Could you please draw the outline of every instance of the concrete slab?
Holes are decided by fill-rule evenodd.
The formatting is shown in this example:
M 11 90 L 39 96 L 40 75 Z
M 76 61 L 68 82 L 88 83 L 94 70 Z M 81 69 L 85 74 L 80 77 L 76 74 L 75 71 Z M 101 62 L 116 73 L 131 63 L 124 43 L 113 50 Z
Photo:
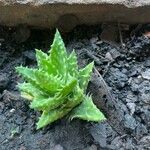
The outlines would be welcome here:
M 20 24 L 25 24 L 29 26 L 40 28 L 50 28 L 57 27 L 62 28 L 65 30 L 69 30 L 75 26 L 81 24 L 85 24 L 90 25 L 97 24 L 103 22 L 113 22 L 128 23 L 132 24 L 137 23 L 143 23 L 150 22 L 150 0 L 112 0 L 0 0 L 0 24 L 8 26 L 16 26 Z

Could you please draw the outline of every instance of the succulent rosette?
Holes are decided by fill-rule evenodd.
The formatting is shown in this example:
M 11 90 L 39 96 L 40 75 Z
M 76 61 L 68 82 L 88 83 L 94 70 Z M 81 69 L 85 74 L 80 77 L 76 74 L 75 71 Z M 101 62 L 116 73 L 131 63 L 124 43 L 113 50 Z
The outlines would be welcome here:
M 42 112 L 42 114 L 37 124 L 37 129 L 44 127 L 49 124 L 67 115 L 68 115 L 70 119 L 78 118 L 89 121 L 94 121 L 99 122 L 97 121 L 105 120 L 105 116 L 103 114 L 95 105 L 92 100 L 91 96 L 86 95 L 86 91 L 88 83 L 90 79 L 93 67 L 93 62 L 89 64 L 83 69 L 79 69 L 77 62 L 77 56 L 73 50 L 71 54 L 67 54 L 65 46 L 60 34 L 57 29 L 54 39 L 53 43 L 50 50 L 48 54 L 45 53 L 40 50 L 36 50 L 37 68 L 36 69 L 21 66 L 16 68 L 17 72 L 24 78 L 25 82 L 23 83 L 19 83 L 18 86 L 21 92 L 21 96 L 29 100 L 30 100 L 30 108 Z

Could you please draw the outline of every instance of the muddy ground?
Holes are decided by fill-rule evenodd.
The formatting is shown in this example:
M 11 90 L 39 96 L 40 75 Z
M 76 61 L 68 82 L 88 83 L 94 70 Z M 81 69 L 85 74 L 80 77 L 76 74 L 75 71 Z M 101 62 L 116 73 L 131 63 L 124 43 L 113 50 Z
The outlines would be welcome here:
M 99 123 L 90 123 L 79 120 L 74 120 L 70 122 L 65 118 L 54 123 L 41 130 L 36 131 L 36 125 L 35 124 L 38 119 L 39 113 L 36 112 L 28 107 L 27 101 L 20 97 L 16 84 L 22 80 L 15 72 L 15 66 L 22 65 L 31 67 L 36 65 L 34 48 L 39 48 L 46 52 L 49 48 L 53 38 L 54 31 L 45 31 L 33 30 L 29 31 L 27 28 L 15 29 L 0 27 L 0 150 L 85 150 L 150 150 L 150 52 L 149 25 L 137 26 L 124 26 L 120 28 L 110 28 L 110 24 L 107 28 L 102 28 L 107 25 L 99 26 L 87 27 L 86 26 L 78 27 L 68 34 L 63 34 L 64 39 L 69 52 L 73 49 L 77 51 L 80 67 L 91 61 L 95 60 L 95 72 L 87 90 L 93 95 L 94 101 L 103 112 L 109 120 Z M 99 75 L 100 72 L 101 77 L 94 77 Z

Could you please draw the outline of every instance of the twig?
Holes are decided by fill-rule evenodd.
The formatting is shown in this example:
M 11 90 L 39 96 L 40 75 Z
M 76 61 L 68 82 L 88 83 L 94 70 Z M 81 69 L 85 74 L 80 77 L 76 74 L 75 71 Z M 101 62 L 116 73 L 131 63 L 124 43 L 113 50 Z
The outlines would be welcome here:
M 118 28 L 119 32 L 120 42 L 123 49 L 125 46 L 124 42 L 123 41 L 122 33 L 120 27 L 120 23 L 118 23 Z
M 117 115 L 119 112 L 120 110 L 121 112 L 120 107 L 118 101 L 114 98 L 109 89 L 106 83 L 101 75 L 96 68 L 95 66 L 94 69 L 94 70 L 96 74 L 92 80 L 92 84 L 90 90 L 91 91 L 93 95 L 92 97 L 94 102 L 97 106 L 99 108 L 103 110 L 107 113 L 107 121 L 114 131 L 120 135 L 125 135 L 128 133 L 125 130 L 125 129 L 124 125 L 120 124 L 122 120 L 122 118 L 118 118 Z M 136 136 L 131 134 L 130 136 L 135 140 L 137 141 Z M 106 100 L 102 97 L 105 95 L 106 96 Z
M 111 92 L 110 92 L 106 83 L 101 75 L 96 68 L 95 66 L 94 68 L 95 72 L 96 72 L 100 79 L 103 85 L 103 87 L 106 94 L 107 92 L 108 99 L 109 99 L 114 103 L 113 99 L 114 99 L 111 94 Z
M 115 131 L 120 135 L 124 134 L 124 129 L 121 125 L 120 127 L 120 122 L 119 118 L 116 118 L 116 115 L 115 115 L 118 110 L 117 106 L 117 102 L 115 102 L 115 100 L 108 87 L 106 83 L 101 75 L 95 67 L 94 66 L 95 75 L 94 73 L 89 88 L 89 89 L 93 96 L 92 97 L 94 102 L 97 106 L 100 109 L 104 111 L 107 115 L 107 121 L 114 130 Z

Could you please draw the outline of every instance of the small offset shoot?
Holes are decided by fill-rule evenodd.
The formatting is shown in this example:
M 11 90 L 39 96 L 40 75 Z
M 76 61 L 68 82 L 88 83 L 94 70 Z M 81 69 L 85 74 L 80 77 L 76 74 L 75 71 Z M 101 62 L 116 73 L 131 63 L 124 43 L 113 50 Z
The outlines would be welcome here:
M 25 81 L 24 83 L 19 83 L 18 86 L 21 92 L 21 96 L 30 101 L 30 108 L 34 109 L 34 110 L 42 112 L 42 114 L 37 123 L 37 129 L 42 128 L 55 121 L 67 115 L 68 115 L 71 120 L 77 118 L 88 121 L 93 121 L 98 122 L 106 119 L 101 111 L 94 104 L 90 95 L 86 95 L 86 91 L 88 83 L 91 77 L 93 66 L 93 62 L 87 65 L 85 68 L 79 69 L 77 61 L 77 56 L 73 50 L 71 54 L 67 54 L 65 46 L 60 34 L 57 29 L 54 39 L 53 43 L 50 50 L 49 49 L 48 55 L 40 50 L 36 50 L 37 69 L 35 69 L 21 66 L 16 68 L 17 72 L 22 76 Z

